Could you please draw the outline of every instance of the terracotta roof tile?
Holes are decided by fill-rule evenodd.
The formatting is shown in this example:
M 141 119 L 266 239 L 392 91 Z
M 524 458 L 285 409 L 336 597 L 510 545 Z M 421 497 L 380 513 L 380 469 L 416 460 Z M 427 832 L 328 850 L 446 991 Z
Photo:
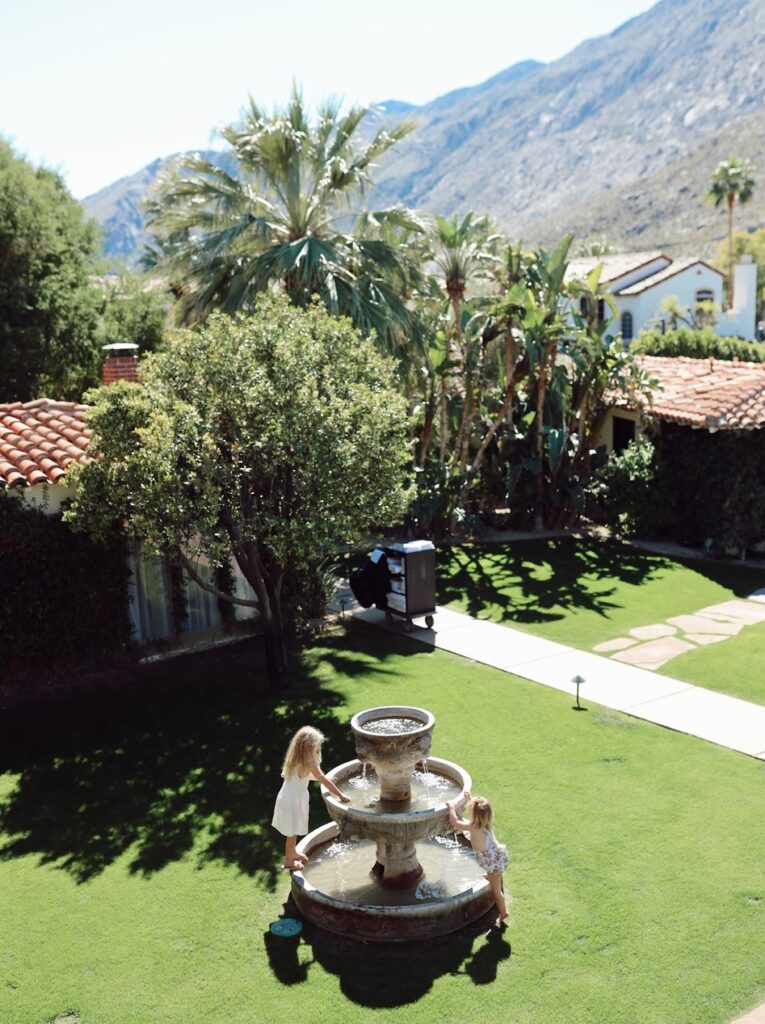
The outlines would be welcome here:
M 29 485 L 58 482 L 73 461 L 84 463 L 90 459 L 87 453 L 90 434 L 85 417 L 89 407 L 71 402 L 58 402 L 43 398 L 28 402 L 0 403 L 0 486 Z
M 643 356 L 639 360 L 644 370 L 659 381 L 660 388 L 653 392 L 650 413 L 659 419 L 686 425 L 714 430 L 754 429 L 765 426 L 765 364 L 722 360 L 669 357 Z

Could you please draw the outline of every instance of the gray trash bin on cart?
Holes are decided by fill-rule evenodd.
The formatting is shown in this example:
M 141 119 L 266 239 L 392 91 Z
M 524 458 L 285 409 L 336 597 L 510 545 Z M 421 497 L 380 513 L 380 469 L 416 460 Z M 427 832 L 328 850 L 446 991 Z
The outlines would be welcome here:
M 391 592 L 387 595 L 387 613 L 389 617 L 403 618 L 406 631 L 412 630 L 412 618 L 424 617 L 428 629 L 433 626 L 436 607 L 435 590 L 435 550 L 431 541 L 422 540 L 391 544 L 386 549 L 387 562 L 390 575 Z

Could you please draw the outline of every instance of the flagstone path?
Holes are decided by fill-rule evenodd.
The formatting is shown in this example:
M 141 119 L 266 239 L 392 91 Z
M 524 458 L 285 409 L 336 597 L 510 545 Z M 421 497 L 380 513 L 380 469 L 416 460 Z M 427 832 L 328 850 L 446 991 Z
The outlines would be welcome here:
M 610 655 L 612 659 L 650 670 L 656 670 L 678 655 L 702 646 L 720 642 L 739 633 L 746 626 L 765 621 L 765 590 L 758 590 L 746 600 L 732 600 L 704 608 L 691 614 L 679 615 L 668 619 L 666 623 L 636 627 L 629 631 L 629 635 L 605 641 L 594 648 L 597 653 Z
M 694 736 L 765 761 L 765 707 L 699 687 L 654 672 L 644 667 L 618 662 L 600 655 L 578 650 L 507 626 L 476 619 L 448 608 L 437 608 L 433 630 L 415 622 L 411 632 L 405 633 L 401 619 L 386 620 L 386 614 L 375 609 L 360 610 L 349 596 L 335 599 L 335 609 L 349 613 L 362 620 L 431 647 L 450 652 L 575 696 L 576 686 L 572 681 L 577 674 L 585 680 L 580 690 L 582 703 L 590 701 L 637 718 Z M 765 610 L 765 594 L 757 597 Z

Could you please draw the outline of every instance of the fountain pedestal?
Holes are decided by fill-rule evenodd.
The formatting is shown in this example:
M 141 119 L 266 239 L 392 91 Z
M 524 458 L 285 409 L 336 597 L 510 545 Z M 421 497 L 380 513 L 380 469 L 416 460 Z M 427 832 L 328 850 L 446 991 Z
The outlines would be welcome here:
M 376 849 L 376 862 L 372 870 L 377 876 L 380 885 L 387 888 L 407 888 L 415 886 L 424 872 L 418 860 L 415 843 L 398 843 L 378 842 Z

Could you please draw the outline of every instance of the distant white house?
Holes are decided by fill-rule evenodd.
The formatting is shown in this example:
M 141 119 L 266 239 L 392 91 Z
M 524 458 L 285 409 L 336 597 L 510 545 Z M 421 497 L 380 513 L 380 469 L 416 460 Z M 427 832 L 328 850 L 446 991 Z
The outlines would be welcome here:
M 567 272 L 567 281 L 582 279 L 601 264 L 600 284 L 606 286 L 618 309 L 618 315 L 613 322 L 613 331 L 621 334 L 626 344 L 638 335 L 642 329 L 663 329 L 668 318 L 661 306 L 663 300 L 674 296 L 682 308 L 692 310 L 701 302 L 713 302 L 723 311 L 723 273 L 696 257 L 672 258 L 658 250 L 632 253 L 623 253 L 575 258 L 570 261 Z M 744 256 L 741 263 L 734 267 L 734 308 L 722 312 L 713 328 L 719 336 L 736 336 L 750 340 L 756 339 L 757 305 L 757 269 L 750 256 Z M 611 317 L 607 305 L 601 301 L 600 318 Z

